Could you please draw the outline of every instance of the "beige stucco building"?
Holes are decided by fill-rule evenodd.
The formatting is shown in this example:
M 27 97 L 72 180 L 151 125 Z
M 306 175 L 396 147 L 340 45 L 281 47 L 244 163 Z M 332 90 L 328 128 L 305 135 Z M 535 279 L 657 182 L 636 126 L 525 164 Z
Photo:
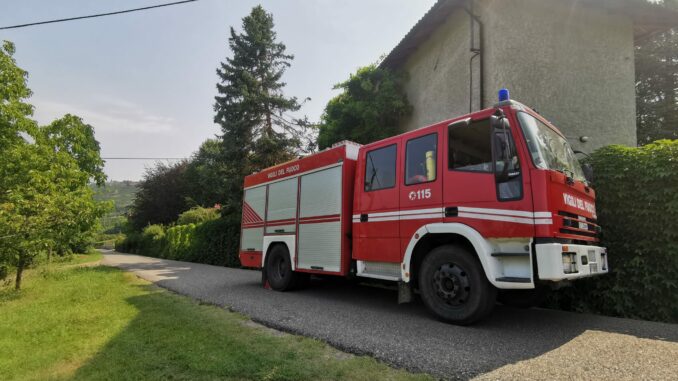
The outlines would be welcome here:
M 475 110 L 492 106 L 497 100 L 497 91 L 503 87 L 510 89 L 513 98 L 533 107 L 559 127 L 577 149 L 591 151 L 600 146 L 611 144 L 636 145 L 636 116 L 634 46 L 636 41 L 678 24 L 678 14 L 653 5 L 644 5 L 637 0 L 439 0 L 381 63 L 381 67 L 404 70 L 409 74 L 406 86 L 408 97 L 414 108 L 412 115 L 403 122 L 403 129 L 410 130 Z

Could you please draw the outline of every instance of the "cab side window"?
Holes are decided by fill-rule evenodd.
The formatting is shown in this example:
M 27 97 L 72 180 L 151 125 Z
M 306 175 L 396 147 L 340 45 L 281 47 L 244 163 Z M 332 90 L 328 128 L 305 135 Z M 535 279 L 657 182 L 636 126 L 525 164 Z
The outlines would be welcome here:
M 492 128 L 489 119 L 474 121 L 465 127 L 451 126 L 448 133 L 449 137 L 449 159 L 448 161 L 450 170 L 487 173 L 492 173 L 493 169 L 492 160 L 492 150 L 491 141 Z
M 394 144 L 389 146 L 371 151 L 366 153 L 366 164 L 364 186 L 365 191 L 373 191 L 395 187 L 396 179 L 396 156 L 397 146 Z
M 495 160 L 496 172 L 500 174 L 497 180 L 497 193 L 499 201 L 509 201 L 522 199 L 523 193 L 520 162 L 517 154 L 517 150 L 513 139 L 510 132 L 495 131 L 493 138 L 493 142 L 495 154 Z
M 437 168 L 436 162 L 437 158 L 437 134 L 432 134 L 412 139 L 407 142 L 406 149 L 406 162 L 405 175 L 406 185 L 412 185 L 431 182 L 436 180 Z

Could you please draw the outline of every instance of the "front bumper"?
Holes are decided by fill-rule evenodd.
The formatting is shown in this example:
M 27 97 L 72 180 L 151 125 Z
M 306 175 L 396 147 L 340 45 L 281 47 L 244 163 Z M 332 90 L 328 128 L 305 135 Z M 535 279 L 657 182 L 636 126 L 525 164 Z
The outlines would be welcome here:
M 539 280 L 556 281 L 571 280 L 600 275 L 605 274 L 609 272 L 607 253 L 606 249 L 602 247 L 594 246 L 549 243 L 535 245 Z M 566 254 L 567 261 L 575 266 L 564 266 L 564 254 Z M 566 273 L 565 267 L 569 267 Z

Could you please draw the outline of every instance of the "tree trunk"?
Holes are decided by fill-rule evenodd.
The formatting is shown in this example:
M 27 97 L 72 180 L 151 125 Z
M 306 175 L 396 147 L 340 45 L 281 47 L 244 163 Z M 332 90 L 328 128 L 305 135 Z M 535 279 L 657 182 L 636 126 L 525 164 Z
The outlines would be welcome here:
M 48 263 L 51 263 L 52 257 L 52 249 L 51 246 L 48 250 L 48 255 L 47 260 L 48 258 Z
M 268 104 L 267 103 L 265 107 L 266 109 L 266 120 L 265 133 L 266 137 L 271 138 L 273 137 L 273 125 L 271 116 L 271 112 L 270 108 Z
M 15 282 L 15 290 L 19 291 L 21 288 L 22 278 L 25 265 L 23 260 L 20 260 L 17 267 L 17 270 Z
M 267 137 L 271 138 L 273 135 L 272 131 L 273 133 L 272 122 L 270 112 L 268 112 L 266 116 L 266 133 Z

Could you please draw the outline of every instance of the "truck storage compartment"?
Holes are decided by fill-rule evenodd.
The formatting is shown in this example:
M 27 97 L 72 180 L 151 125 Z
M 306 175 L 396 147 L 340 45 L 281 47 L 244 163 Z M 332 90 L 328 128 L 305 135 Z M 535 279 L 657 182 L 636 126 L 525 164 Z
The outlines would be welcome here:
M 339 272 L 341 268 L 341 217 L 342 195 L 342 165 L 301 176 L 299 233 L 298 238 L 298 268 L 320 270 L 332 272 Z
M 243 266 L 260 267 L 264 265 L 267 249 L 274 244 L 284 244 L 296 271 L 345 275 L 349 272 L 350 252 L 351 214 L 355 167 L 359 145 L 347 142 L 316 154 L 266 169 L 246 177 L 243 207 L 240 259 Z

